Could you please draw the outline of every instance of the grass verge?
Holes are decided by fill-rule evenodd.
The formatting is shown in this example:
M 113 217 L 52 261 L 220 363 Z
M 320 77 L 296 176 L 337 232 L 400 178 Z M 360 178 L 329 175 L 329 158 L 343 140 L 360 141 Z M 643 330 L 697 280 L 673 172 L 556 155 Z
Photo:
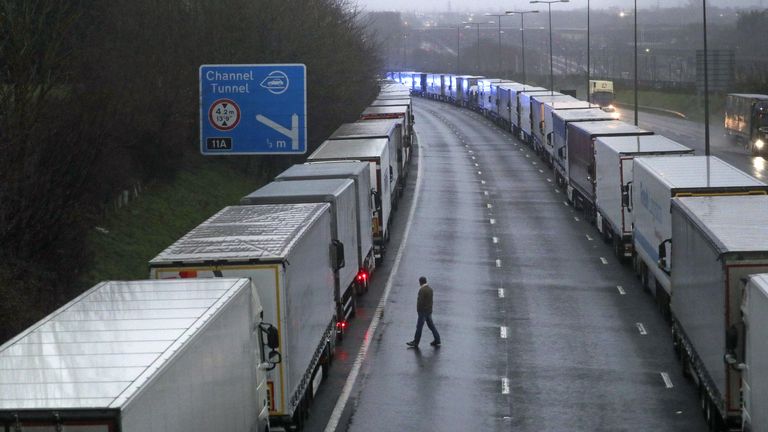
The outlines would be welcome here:
M 223 161 L 204 160 L 180 171 L 172 182 L 149 187 L 135 200 L 127 206 L 112 212 L 106 218 L 101 227 L 107 231 L 93 229 L 88 239 L 88 247 L 93 256 L 92 264 L 86 273 L 83 282 L 85 288 L 104 280 L 121 280 L 146 279 L 148 275 L 148 261 L 183 235 L 227 205 L 236 205 L 241 197 L 257 188 L 264 181 L 256 176 L 248 176 Z

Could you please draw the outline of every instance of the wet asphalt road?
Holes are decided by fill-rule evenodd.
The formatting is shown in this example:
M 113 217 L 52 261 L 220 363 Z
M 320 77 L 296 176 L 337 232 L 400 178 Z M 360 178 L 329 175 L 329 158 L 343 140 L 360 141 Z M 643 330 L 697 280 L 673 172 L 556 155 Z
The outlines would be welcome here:
M 529 149 L 476 114 L 443 103 L 414 99 L 421 166 L 418 170 L 421 180 L 413 221 L 383 315 L 339 423 L 338 431 L 492 431 L 705 431 L 694 386 L 682 376 L 671 345 L 668 326 L 649 295 L 641 289 L 631 269 L 620 265 L 594 229 L 564 202 L 564 195 L 553 187 L 551 172 Z M 323 430 L 356 355 L 356 351 L 386 282 L 414 196 L 417 163 L 414 159 L 407 192 L 395 220 L 391 249 L 376 277 L 374 288 L 361 302 L 361 319 L 353 324 L 352 333 L 339 349 L 329 380 L 319 391 L 307 430 Z M 430 348 L 431 334 L 425 326 L 420 349 L 407 349 L 405 342 L 412 339 L 416 318 L 415 305 L 418 276 L 426 275 L 435 291 L 434 318 L 443 340 L 442 348 Z

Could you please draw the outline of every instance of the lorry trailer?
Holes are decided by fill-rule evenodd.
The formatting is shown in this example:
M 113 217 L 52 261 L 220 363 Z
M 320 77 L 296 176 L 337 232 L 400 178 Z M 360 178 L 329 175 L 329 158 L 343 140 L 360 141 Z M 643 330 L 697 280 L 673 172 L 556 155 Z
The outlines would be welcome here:
M 663 266 L 658 265 L 660 247 L 666 256 L 670 256 L 674 244 L 670 211 L 671 200 L 676 197 L 691 196 L 762 194 L 768 193 L 768 185 L 716 157 L 699 156 L 677 157 L 635 157 L 633 164 L 633 183 L 631 187 L 631 199 L 634 249 L 636 254 L 635 266 L 643 283 L 655 296 L 664 313 L 668 313 L 670 297 L 673 290 L 673 284 L 669 274 L 671 270 L 669 261 Z
M 538 96 L 557 97 L 571 98 L 572 97 L 558 92 L 553 92 L 546 90 L 532 90 L 530 91 L 522 91 L 518 93 L 518 106 L 519 112 L 518 117 L 520 132 L 520 139 L 528 145 L 533 147 L 534 142 L 532 120 L 532 107 L 533 99 Z
M 553 138 L 555 157 L 554 169 L 555 175 L 556 185 L 563 188 L 567 186 L 569 177 L 568 149 L 566 144 L 567 126 L 571 123 L 585 121 L 607 121 L 614 120 L 612 116 L 597 108 L 590 109 L 576 109 L 556 110 L 552 112 Z
M 541 95 L 533 95 L 530 100 L 529 115 L 529 130 L 524 132 L 529 138 L 529 142 L 540 157 L 546 154 L 543 136 L 544 120 L 543 122 L 544 109 L 544 105 L 548 103 L 565 102 L 581 102 L 571 96 L 558 94 L 552 95 L 543 94 Z
M 740 428 L 742 404 L 742 370 L 733 360 L 733 354 L 742 344 L 733 335 L 742 323 L 741 313 L 743 282 L 749 275 L 768 272 L 768 227 L 765 223 L 765 216 L 768 211 L 768 196 L 707 196 L 703 197 L 680 197 L 672 200 L 672 235 L 675 243 L 671 255 L 665 255 L 661 249 L 660 259 L 662 263 L 671 257 L 673 290 L 672 295 L 672 337 L 682 361 L 684 370 L 692 376 L 698 388 L 703 410 L 711 430 L 721 430 L 725 426 L 729 428 Z M 757 372 L 757 364 L 748 366 L 752 371 Z
M 277 331 L 263 320 L 261 299 L 249 279 L 198 279 L 101 282 L 0 346 L 0 431 L 155 432 L 220 431 L 269 431 L 267 371 L 278 365 Z
M 550 102 L 538 101 L 538 97 L 534 99 L 534 106 L 532 113 L 534 144 L 543 150 L 542 155 L 550 167 L 554 168 L 555 158 L 555 152 L 553 140 L 553 123 L 552 112 L 556 110 L 585 109 L 596 108 L 599 106 L 578 100 L 556 98 Z
M 743 320 L 743 327 L 740 335 L 736 326 L 736 339 L 726 340 L 727 347 L 731 352 L 726 355 L 726 361 L 732 366 L 742 370 L 742 431 L 760 432 L 768 430 L 768 412 L 765 408 L 768 404 L 768 382 L 765 378 L 768 374 L 768 273 L 748 276 L 741 308 Z
M 566 141 L 568 157 L 568 183 L 566 192 L 568 200 L 578 208 L 582 208 L 588 221 L 596 221 L 596 173 L 597 165 L 595 159 L 595 140 L 600 137 L 615 136 L 629 136 L 652 135 L 654 133 L 621 121 L 614 120 L 612 121 L 595 121 L 573 122 L 568 124 L 566 132 Z
M 358 194 L 351 179 L 327 179 L 284 181 L 274 181 L 241 198 L 240 205 L 323 203 L 330 204 L 331 215 L 330 226 L 332 241 L 340 246 L 341 254 L 337 259 L 341 264 L 334 273 L 334 300 L 336 304 L 336 321 L 340 323 L 339 334 L 343 336 L 346 324 L 356 311 L 356 296 L 358 287 L 356 282 L 363 264 L 358 258 L 357 250 L 360 246 L 357 229 L 358 225 L 357 218 L 360 212 L 357 203 Z
M 615 255 L 621 259 L 632 259 L 634 252 L 632 238 L 632 204 L 631 200 L 633 181 L 633 162 L 636 157 L 671 156 L 693 156 L 693 150 L 660 135 L 640 135 L 642 136 L 598 137 L 595 142 L 595 150 L 596 178 L 595 193 L 597 209 L 597 227 L 605 240 L 613 244 Z
M 388 119 L 384 120 L 362 120 L 352 123 L 343 123 L 327 140 L 340 140 L 374 138 L 382 138 L 387 140 L 387 148 L 389 152 L 389 158 L 391 174 L 390 176 L 394 184 L 393 185 L 391 197 L 393 210 L 397 208 L 397 203 L 403 191 L 405 178 L 404 177 L 406 173 L 402 171 L 401 167 L 405 166 L 405 158 L 403 136 L 403 131 L 404 125 L 402 120 L 394 119 Z
M 389 239 L 389 229 L 390 225 L 392 184 L 388 144 L 387 139 L 351 139 L 347 140 L 326 141 L 306 159 L 310 162 L 337 161 L 363 161 L 371 164 L 371 181 L 374 197 L 374 214 L 372 228 L 374 235 L 374 247 L 377 259 L 381 259 L 385 251 L 386 245 Z
M 313 397 L 325 376 L 335 349 L 336 333 L 334 294 L 334 273 L 340 266 L 340 249 L 332 242 L 330 205 L 326 203 L 235 206 L 226 207 L 178 240 L 150 261 L 150 274 L 153 279 L 194 278 L 205 279 L 227 277 L 248 278 L 253 281 L 264 309 L 264 320 L 276 325 L 282 362 L 266 374 L 270 423 L 301 426 L 307 415 Z M 216 425 L 207 430 L 223 430 Z M 224 341 L 229 335 L 217 334 Z M 240 402 L 231 406 L 247 406 Z M 208 408 L 202 412 L 210 415 Z
M 357 293 L 368 291 L 370 277 L 374 271 L 376 262 L 374 253 L 372 224 L 373 218 L 373 191 L 371 187 L 371 165 L 366 162 L 349 161 L 347 162 L 325 162 L 298 164 L 293 166 L 276 176 L 275 181 L 335 179 L 349 179 L 353 181 L 357 198 L 355 207 L 357 211 L 357 258 L 360 268 L 355 280 Z

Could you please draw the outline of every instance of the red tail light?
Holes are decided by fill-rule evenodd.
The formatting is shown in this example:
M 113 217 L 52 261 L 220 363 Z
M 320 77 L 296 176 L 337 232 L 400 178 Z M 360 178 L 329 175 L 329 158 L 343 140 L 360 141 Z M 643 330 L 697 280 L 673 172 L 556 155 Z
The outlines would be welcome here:
M 345 329 L 347 326 L 347 321 L 340 321 L 336 323 L 338 329 Z
M 188 278 L 197 278 L 197 271 L 195 270 L 188 270 L 186 271 L 180 271 L 179 273 L 179 277 L 183 279 Z
M 364 282 L 368 279 L 369 275 L 367 271 L 364 269 L 360 269 L 358 273 L 357 272 L 356 280 L 359 282 Z

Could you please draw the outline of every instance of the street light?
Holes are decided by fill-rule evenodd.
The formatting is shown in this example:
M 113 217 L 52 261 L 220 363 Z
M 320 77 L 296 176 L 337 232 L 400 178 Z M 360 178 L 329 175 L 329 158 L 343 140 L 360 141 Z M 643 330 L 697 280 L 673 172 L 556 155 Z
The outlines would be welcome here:
M 522 83 L 525 84 L 526 82 L 525 56 L 524 43 L 524 15 L 530 13 L 539 13 L 539 10 L 529 10 L 527 11 L 507 11 L 506 14 L 510 15 L 519 14 L 521 18 L 521 43 L 522 65 Z
M 551 9 L 551 5 L 554 3 L 568 3 L 570 0 L 531 0 L 530 3 L 533 4 L 538 3 L 542 3 L 547 4 L 548 8 L 549 18 L 549 43 L 550 65 L 550 86 L 551 94 L 555 93 L 554 92 L 553 75 L 553 63 L 552 40 L 552 32 Z
M 477 32 L 477 46 L 476 50 L 477 54 L 477 63 L 476 68 L 479 72 L 480 60 L 480 51 L 479 47 L 480 33 L 480 25 L 487 24 L 495 24 L 491 21 L 489 22 L 462 22 L 465 26 L 465 28 L 471 28 L 472 25 L 476 26 Z
M 709 116 L 709 90 L 708 73 L 707 30 L 706 0 L 702 0 L 703 8 L 703 32 L 704 42 L 703 46 L 704 80 L 705 128 L 705 156 L 710 156 L 710 129 L 709 125 L 710 121 Z
M 486 13 L 485 16 L 492 16 L 497 17 L 498 21 L 498 54 L 497 56 L 499 61 L 498 70 L 501 75 L 502 66 L 501 45 L 501 33 L 502 35 L 501 26 L 501 17 L 507 16 L 507 14 L 496 14 Z
M 587 78 L 587 101 L 591 104 L 590 79 L 590 72 L 591 74 L 590 67 L 590 0 L 587 0 L 587 68 L 586 72 Z

